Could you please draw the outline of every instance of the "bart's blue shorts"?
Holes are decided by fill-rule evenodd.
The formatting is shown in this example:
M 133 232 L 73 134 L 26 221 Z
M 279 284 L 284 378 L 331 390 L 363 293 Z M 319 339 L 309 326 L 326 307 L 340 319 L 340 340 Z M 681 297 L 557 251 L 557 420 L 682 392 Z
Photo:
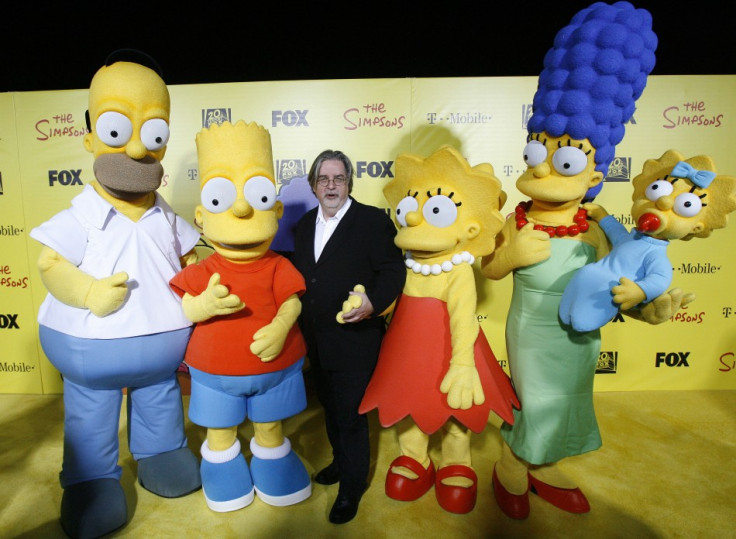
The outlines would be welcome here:
M 189 419 L 195 424 L 209 428 L 225 428 L 239 425 L 249 418 L 252 422 L 261 423 L 278 421 L 295 415 L 306 408 L 306 393 L 302 371 L 304 360 L 303 358 L 284 370 L 270 373 L 243 376 L 215 375 L 190 367 L 191 383 L 191 393 L 189 407 Z

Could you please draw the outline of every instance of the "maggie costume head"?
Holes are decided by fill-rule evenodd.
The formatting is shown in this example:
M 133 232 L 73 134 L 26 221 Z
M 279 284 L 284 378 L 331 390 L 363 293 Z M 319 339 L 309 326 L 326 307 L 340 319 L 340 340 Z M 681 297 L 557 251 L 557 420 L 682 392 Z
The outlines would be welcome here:
M 646 87 L 647 77 L 654 67 L 657 36 L 652 30 L 652 16 L 647 10 L 635 8 L 630 2 L 621 1 L 610 5 L 599 1 L 577 13 L 568 25 L 557 33 L 553 46 L 546 54 L 533 103 L 533 113 L 528 123 L 530 138 L 533 134 L 546 133 L 552 137 L 568 136 L 576 140 L 587 139 L 595 149 L 596 170 L 605 176 L 615 155 L 615 147 L 623 138 L 625 131 L 624 125 L 633 115 L 636 101 Z M 593 200 L 603 186 L 602 181 L 586 193 L 585 200 Z

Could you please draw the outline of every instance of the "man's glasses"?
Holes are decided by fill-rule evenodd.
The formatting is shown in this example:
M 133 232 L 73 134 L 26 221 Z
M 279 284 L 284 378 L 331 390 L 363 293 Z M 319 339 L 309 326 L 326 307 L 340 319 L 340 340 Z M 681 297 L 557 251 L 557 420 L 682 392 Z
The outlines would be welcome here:
M 323 187 L 327 187 L 331 180 L 336 187 L 342 187 L 346 182 L 345 176 L 339 175 L 331 178 L 324 176 L 319 176 L 316 182 L 318 186 Z

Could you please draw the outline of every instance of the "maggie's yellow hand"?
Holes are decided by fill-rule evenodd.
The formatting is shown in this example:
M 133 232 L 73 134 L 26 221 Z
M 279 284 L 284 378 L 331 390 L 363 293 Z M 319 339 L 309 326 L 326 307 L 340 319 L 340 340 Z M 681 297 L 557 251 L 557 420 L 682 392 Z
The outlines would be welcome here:
M 477 370 L 474 366 L 451 364 L 441 384 L 440 389 L 441 392 L 447 394 L 447 398 L 448 406 L 454 409 L 459 409 L 466 410 L 475 405 L 482 405 L 485 401 L 485 397 Z

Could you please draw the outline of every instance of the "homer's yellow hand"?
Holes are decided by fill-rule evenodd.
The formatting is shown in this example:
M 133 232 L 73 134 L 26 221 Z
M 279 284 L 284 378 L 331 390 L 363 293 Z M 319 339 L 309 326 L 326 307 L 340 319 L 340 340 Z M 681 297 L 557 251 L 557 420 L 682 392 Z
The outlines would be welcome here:
M 126 283 L 129 277 L 127 273 L 120 272 L 106 278 L 93 280 L 89 289 L 85 302 L 85 306 L 95 315 L 99 317 L 104 317 L 116 311 L 123 303 L 127 294 L 128 289 Z
M 356 322 L 370 316 L 373 312 L 372 304 L 365 294 L 365 288 L 362 284 L 357 284 L 346 300 L 343 303 L 341 311 L 337 313 L 336 320 L 341 324 L 348 322 Z
M 273 360 L 281 353 L 286 339 L 290 330 L 295 323 L 301 311 L 301 303 L 297 295 L 293 293 L 280 307 L 272 322 L 256 331 L 254 335 L 254 339 L 250 346 L 251 352 L 256 355 L 264 362 L 268 362 Z
M 637 284 L 625 277 L 621 277 L 619 285 L 613 286 L 611 290 L 614 302 L 620 304 L 620 310 L 626 310 L 631 309 L 646 299 L 646 295 L 642 289 Z
M 460 409 L 464 410 L 468 409 L 473 405 L 482 405 L 485 401 L 485 397 L 477 370 L 474 365 L 461 365 L 451 364 L 441 384 L 440 389 L 441 392 L 447 394 L 447 401 L 449 406 L 454 409 Z
M 243 309 L 245 305 L 236 294 L 230 294 L 227 286 L 220 284 L 220 274 L 214 273 L 210 278 L 207 287 L 204 292 L 196 296 L 192 296 L 186 293 L 182 299 L 182 306 L 185 316 L 191 321 L 196 323 L 207 320 L 215 316 L 228 315 Z

